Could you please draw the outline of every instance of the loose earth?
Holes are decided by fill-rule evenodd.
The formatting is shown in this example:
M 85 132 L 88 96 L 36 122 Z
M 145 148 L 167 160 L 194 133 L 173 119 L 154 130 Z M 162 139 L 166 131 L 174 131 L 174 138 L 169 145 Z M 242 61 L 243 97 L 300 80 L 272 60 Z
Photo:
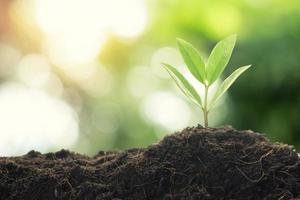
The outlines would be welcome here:
M 0 200 L 108 200 L 225 200 L 229 199 L 240 200 L 283 200 L 300 199 L 300 159 L 293 147 L 278 143 L 273 144 L 266 137 L 261 134 L 250 131 L 238 131 L 230 127 L 218 128 L 205 128 L 199 127 L 187 128 L 182 131 L 166 137 L 158 143 L 145 148 L 138 148 L 121 151 L 100 152 L 93 157 L 78 154 L 63 150 L 53 153 L 42 154 L 38 152 L 32 151 L 21 157 L 0 157 Z

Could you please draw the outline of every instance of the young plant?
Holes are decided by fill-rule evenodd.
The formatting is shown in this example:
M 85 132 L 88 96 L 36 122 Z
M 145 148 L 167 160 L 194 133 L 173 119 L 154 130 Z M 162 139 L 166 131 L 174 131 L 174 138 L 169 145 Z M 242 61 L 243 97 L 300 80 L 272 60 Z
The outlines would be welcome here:
M 204 62 L 199 53 L 191 44 L 181 39 L 177 39 L 178 47 L 186 65 L 191 73 L 200 83 L 204 85 L 204 99 L 202 99 L 195 89 L 183 75 L 175 68 L 168 64 L 162 63 L 169 74 L 174 80 L 176 84 L 180 89 L 183 93 L 186 96 L 195 103 L 202 109 L 204 118 L 204 126 L 208 128 L 208 115 L 210 110 L 214 107 L 216 103 L 221 97 L 229 88 L 238 77 L 252 65 L 249 65 L 241 67 L 236 70 L 228 77 L 223 81 L 215 93 L 209 101 L 208 99 L 208 95 L 210 87 L 220 76 L 228 63 L 235 45 L 236 39 L 236 35 L 232 35 L 219 42 L 213 49 L 207 61 L 208 62 Z

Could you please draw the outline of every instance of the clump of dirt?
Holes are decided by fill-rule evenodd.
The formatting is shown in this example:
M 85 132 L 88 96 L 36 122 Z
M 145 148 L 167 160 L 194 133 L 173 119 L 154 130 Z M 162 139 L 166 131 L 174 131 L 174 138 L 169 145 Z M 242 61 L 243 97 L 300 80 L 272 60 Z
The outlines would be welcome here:
M 57 199 L 92 200 L 177 200 L 219 200 L 223 199 L 258 200 L 262 199 L 269 200 L 287 200 L 300 198 L 300 161 L 298 155 L 291 146 L 277 143 L 273 144 L 263 135 L 249 131 L 238 131 L 228 127 L 215 129 L 207 129 L 200 127 L 188 128 L 182 131 L 166 137 L 158 143 L 142 149 L 130 149 L 125 151 L 99 152 L 95 157 L 89 157 L 64 150 L 54 153 L 42 154 L 32 151 L 22 157 L 0 157 L 0 200 L 48 200 Z

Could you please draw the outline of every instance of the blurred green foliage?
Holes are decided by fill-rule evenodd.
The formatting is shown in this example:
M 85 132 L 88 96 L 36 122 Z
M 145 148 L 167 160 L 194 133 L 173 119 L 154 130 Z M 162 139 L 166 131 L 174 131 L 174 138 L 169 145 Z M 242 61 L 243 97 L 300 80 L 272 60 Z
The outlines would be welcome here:
M 139 39 L 130 43 L 130 52 L 126 46 L 126 51 L 111 57 L 102 56 L 105 61 L 121 68 L 127 69 L 136 64 L 149 65 L 149 54 L 158 48 L 165 46 L 175 46 L 175 38 L 179 37 L 187 39 L 201 49 L 206 52 L 221 38 L 233 33 L 238 33 L 238 44 L 224 76 L 228 76 L 233 67 L 245 63 L 252 63 L 253 67 L 231 90 L 227 99 L 228 111 L 226 119 L 218 125 L 229 124 L 239 129 L 250 129 L 265 133 L 274 141 L 279 141 L 294 145 L 300 150 L 300 126 L 299 122 L 300 116 L 300 12 L 300 2 L 290 0 L 284 1 L 265 1 L 249 0 L 239 1 L 235 0 L 227 1 L 214 0 L 210 1 L 189 0 L 185 1 L 175 0 L 149 1 L 151 24 L 146 33 Z M 154 127 L 150 124 L 146 124 L 135 114 L 137 104 L 127 99 L 126 95 L 118 98 L 124 118 L 117 133 L 115 147 L 129 147 L 149 144 L 158 139 L 150 135 L 155 131 L 165 131 Z M 120 87 L 117 93 L 123 94 L 122 82 L 125 81 L 120 78 Z M 145 54 L 142 61 L 140 57 L 141 50 Z M 150 46 L 148 53 L 144 47 Z M 124 48 L 121 43 L 117 49 Z

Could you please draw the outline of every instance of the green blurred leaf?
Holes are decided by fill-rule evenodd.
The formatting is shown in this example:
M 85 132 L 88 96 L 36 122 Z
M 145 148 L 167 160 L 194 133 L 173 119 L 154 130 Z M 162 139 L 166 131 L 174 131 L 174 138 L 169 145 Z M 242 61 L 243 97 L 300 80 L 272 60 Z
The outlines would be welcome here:
M 246 65 L 248 66 L 241 67 L 234 71 L 230 76 L 225 79 L 219 87 L 217 91 L 214 95 L 209 106 L 209 109 L 213 107 L 215 104 L 221 97 L 229 88 L 240 75 L 250 67 L 252 66 L 250 65 Z
M 201 98 L 194 88 L 185 78 L 177 69 L 168 64 L 162 63 L 169 74 L 174 80 L 176 84 L 181 90 L 184 94 L 186 96 L 193 101 L 193 102 L 202 107 L 202 102 Z
M 236 35 L 232 35 L 221 41 L 215 46 L 210 55 L 207 62 L 206 68 L 207 80 L 209 85 L 211 85 L 221 74 L 225 68 L 228 63 L 235 45 L 236 39 Z
M 205 70 L 205 64 L 202 59 L 198 51 L 189 43 L 181 39 L 177 38 L 177 42 L 182 56 L 189 70 L 193 75 L 196 78 L 202 83 L 205 84 L 206 75 Z

